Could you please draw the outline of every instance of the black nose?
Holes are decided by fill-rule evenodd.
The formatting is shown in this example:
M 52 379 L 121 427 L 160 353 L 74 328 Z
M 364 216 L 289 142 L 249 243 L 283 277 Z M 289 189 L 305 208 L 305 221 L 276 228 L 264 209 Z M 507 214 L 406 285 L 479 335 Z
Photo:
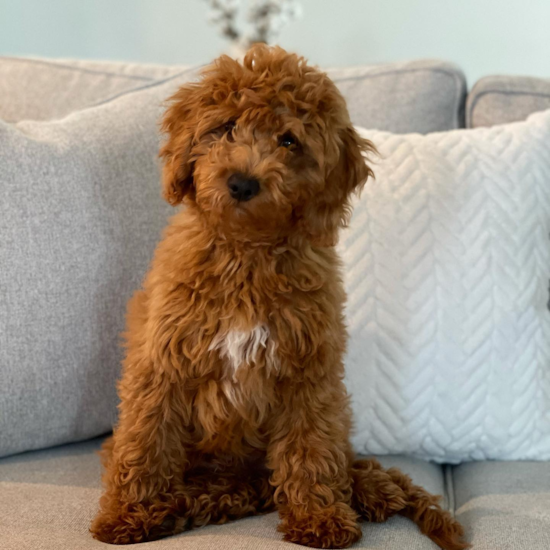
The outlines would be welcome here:
M 231 197 L 239 201 L 245 202 L 251 199 L 259 193 L 260 187 L 259 181 L 257 179 L 241 174 L 237 173 L 231 175 L 228 179 L 227 183 Z

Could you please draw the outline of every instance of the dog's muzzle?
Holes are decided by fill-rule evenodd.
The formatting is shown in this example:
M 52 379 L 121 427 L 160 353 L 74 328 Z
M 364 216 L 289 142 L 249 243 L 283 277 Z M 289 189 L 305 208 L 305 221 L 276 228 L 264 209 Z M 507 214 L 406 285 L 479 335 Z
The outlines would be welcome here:
M 256 196 L 260 190 L 260 185 L 257 179 L 236 172 L 229 177 L 227 183 L 231 197 L 240 202 L 245 202 Z

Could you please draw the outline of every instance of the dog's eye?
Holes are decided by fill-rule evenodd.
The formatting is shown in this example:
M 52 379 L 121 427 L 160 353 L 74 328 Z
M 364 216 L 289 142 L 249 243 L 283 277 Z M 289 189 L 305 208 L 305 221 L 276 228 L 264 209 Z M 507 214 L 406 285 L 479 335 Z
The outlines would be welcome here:
M 286 148 L 291 149 L 295 148 L 298 144 L 298 143 L 296 139 L 293 135 L 287 132 L 287 133 L 280 137 L 279 141 L 279 145 Z
M 233 130 L 234 130 L 236 125 L 235 121 L 228 121 L 220 128 L 223 132 L 223 134 L 227 136 L 228 141 L 233 142 L 234 140 L 233 134 Z

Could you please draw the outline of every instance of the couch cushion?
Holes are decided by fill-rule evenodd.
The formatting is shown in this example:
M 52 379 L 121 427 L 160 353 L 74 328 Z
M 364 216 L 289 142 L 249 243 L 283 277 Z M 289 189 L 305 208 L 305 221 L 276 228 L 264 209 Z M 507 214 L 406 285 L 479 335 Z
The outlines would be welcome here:
M 101 440 L 96 440 L 0 459 L 0 544 L 2 550 L 89 550 L 109 547 L 93 539 L 87 530 L 96 511 L 100 493 L 100 466 L 97 454 Z M 159 541 L 143 544 L 138 547 L 161 549 L 220 550 L 270 550 L 295 548 L 281 541 L 281 535 L 275 530 L 278 522 L 277 513 L 265 516 L 245 519 L 221 526 L 211 526 Z M 402 517 L 396 517 L 384 524 L 363 524 L 364 537 L 354 548 L 385 550 L 404 548 L 411 550 L 437 550 L 436 546 L 419 532 L 414 524 Z M 401 457 L 382 457 L 385 466 L 398 466 L 411 475 L 414 481 L 437 493 L 443 493 L 445 489 L 442 469 L 435 465 Z
M 492 127 L 436 133 L 400 135 L 361 129 L 360 133 L 380 149 L 381 157 L 373 165 L 376 176 L 355 200 L 350 226 L 343 231 L 339 247 L 344 263 L 344 279 L 348 294 L 346 317 L 350 335 L 346 360 L 346 382 L 352 398 L 356 429 L 352 440 L 358 452 L 366 454 L 408 454 L 440 462 L 488 459 L 550 459 L 550 432 L 548 359 L 550 355 L 550 316 L 547 308 L 550 265 L 550 185 L 550 110 L 532 115 L 527 121 Z
M 331 69 L 327 71 L 346 97 L 353 122 L 361 126 L 400 133 L 411 132 L 425 133 L 462 127 L 463 104 L 465 99 L 465 79 L 463 73 L 452 64 L 439 61 L 413 61 L 413 62 Z M 0 119 L 15 121 L 26 119 L 42 120 L 62 117 L 73 111 L 89 106 L 158 78 L 165 78 L 181 71 L 185 67 L 178 67 L 85 61 L 17 58 L 0 58 L 0 91 L 3 101 L 0 105 Z
M 15 122 L 26 119 L 41 120 L 60 118 L 72 112 L 100 102 L 158 79 L 172 76 L 186 69 L 186 67 L 175 67 L 99 62 L 53 60 L 10 57 L 0 57 L 0 119 L 10 122 Z
M 431 132 L 455 129 L 463 126 L 463 110 L 466 92 L 466 84 L 464 75 L 454 64 L 438 61 L 416 61 L 375 66 L 335 69 L 330 69 L 326 72 L 336 83 L 346 99 L 353 123 L 366 128 L 402 133 L 416 132 L 423 134 Z
M 525 120 L 531 113 L 550 109 L 550 79 L 545 79 L 525 77 L 503 76 L 489 76 L 479 80 L 474 86 L 467 99 L 467 127 L 472 128 L 483 126 L 491 126 L 516 121 Z
M 467 463 L 454 468 L 452 477 L 455 494 L 456 516 L 466 529 L 466 540 L 472 543 L 474 550 L 547 550 L 550 546 L 550 462 L 482 462 L 480 463 Z

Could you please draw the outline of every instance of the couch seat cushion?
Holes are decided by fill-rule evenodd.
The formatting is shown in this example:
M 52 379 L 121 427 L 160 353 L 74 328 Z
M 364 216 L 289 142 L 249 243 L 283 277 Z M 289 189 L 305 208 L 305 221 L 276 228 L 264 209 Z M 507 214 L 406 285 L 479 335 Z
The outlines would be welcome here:
M 474 550 L 547 550 L 550 546 L 550 462 L 480 462 L 463 464 L 455 468 L 452 473 L 452 484 L 454 488 L 456 517 L 465 527 L 467 540 L 472 543 Z
M 92 539 L 88 529 L 96 510 L 101 491 L 100 484 L 100 465 L 97 453 L 102 439 L 13 456 L 0 460 L 0 545 L 3 550 L 89 550 L 112 547 Z M 202 550 L 257 550 L 296 549 L 295 545 L 283 542 L 277 530 L 277 513 L 265 516 L 249 518 L 220 526 L 211 526 L 159 541 L 142 544 L 138 548 Z M 419 532 L 416 526 L 406 518 L 396 517 L 384 524 L 363 524 L 364 537 L 354 548 L 374 550 L 394 550 L 400 548 L 411 550 L 436 550 L 436 546 Z M 414 481 L 433 492 L 441 494 L 446 490 L 441 466 L 402 457 L 382 457 L 381 461 L 386 467 L 396 466 L 411 475 Z

